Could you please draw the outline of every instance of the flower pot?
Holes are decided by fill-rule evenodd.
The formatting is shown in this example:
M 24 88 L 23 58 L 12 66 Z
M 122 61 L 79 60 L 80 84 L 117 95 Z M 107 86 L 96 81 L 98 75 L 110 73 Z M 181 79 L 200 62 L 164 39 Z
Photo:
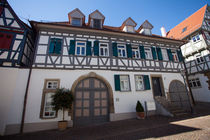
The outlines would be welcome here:
M 58 129 L 61 131 L 66 130 L 67 126 L 68 126 L 68 122 L 66 121 L 59 121 L 58 124 Z
M 137 116 L 137 119 L 144 119 L 145 117 L 145 116 L 144 112 L 136 112 Z

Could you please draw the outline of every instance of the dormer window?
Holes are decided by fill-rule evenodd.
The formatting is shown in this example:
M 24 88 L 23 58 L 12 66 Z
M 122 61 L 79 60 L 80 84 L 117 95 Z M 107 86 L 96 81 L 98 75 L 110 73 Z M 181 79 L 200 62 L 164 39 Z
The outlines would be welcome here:
M 72 20 L 71 25 L 76 26 L 81 26 L 81 19 L 79 18 L 72 18 Z
M 101 20 L 99 19 L 93 19 L 93 28 L 97 28 L 100 29 L 101 27 Z
M 137 31 L 141 34 L 148 35 L 152 35 L 152 31 L 151 31 L 153 27 L 153 26 L 150 22 L 146 20 L 139 28 Z
M 132 33 L 136 31 L 134 29 L 137 24 L 134 22 L 134 20 L 129 17 L 129 18 L 125 20 L 121 26 L 121 30 L 125 32 L 129 32 Z
M 103 27 L 103 24 L 105 19 L 104 15 L 97 10 L 96 10 L 90 14 L 89 17 L 88 24 L 90 27 L 99 29 Z
M 187 29 L 187 27 L 185 27 L 182 29 L 182 33 L 186 31 Z
M 85 15 L 77 8 L 75 9 L 68 14 L 69 20 L 70 25 L 75 26 L 83 26 L 81 25 L 85 24 Z

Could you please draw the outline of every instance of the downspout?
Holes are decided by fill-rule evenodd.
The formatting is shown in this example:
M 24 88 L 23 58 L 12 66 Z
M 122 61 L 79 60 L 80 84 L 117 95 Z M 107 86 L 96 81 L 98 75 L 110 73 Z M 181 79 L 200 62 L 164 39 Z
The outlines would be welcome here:
M 28 93 L 30 82 L 32 70 L 32 67 L 34 59 L 35 53 L 34 55 L 35 51 L 35 44 L 32 45 L 34 45 L 34 49 L 32 54 L 30 66 L 28 78 L 25 92 L 24 101 L 23 106 L 22 117 L 21 121 L 20 132 L 18 133 L 22 134 L 24 129 L 25 117 L 26 108 L 27 102 Z M 35 38 L 35 36 L 32 37 Z
M 27 102 L 28 92 L 30 80 L 32 71 L 32 66 L 30 66 L 29 73 L 28 77 L 27 84 L 25 92 L 24 101 L 22 115 L 21 123 L 20 130 L 20 134 L 24 133 L 23 132 L 25 119 L 26 106 Z

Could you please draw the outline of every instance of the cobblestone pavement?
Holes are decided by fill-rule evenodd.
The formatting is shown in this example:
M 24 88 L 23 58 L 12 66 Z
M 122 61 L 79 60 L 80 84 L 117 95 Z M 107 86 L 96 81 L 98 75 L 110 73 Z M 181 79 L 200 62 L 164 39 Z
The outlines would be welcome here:
M 24 135 L 15 135 L 0 137 L 0 139 L 5 140 L 92 140 L 96 139 L 103 140 L 130 140 L 147 139 L 151 139 L 176 140 L 174 139 L 183 140 L 210 140 L 210 106 L 203 107 L 197 108 L 196 113 L 192 115 L 183 116 L 171 118 L 172 117 L 157 116 L 153 116 L 149 117 L 144 120 L 140 120 L 134 119 L 105 123 L 100 125 L 83 127 L 77 128 L 70 128 L 64 131 L 60 131 L 54 130 L 23 134 Z

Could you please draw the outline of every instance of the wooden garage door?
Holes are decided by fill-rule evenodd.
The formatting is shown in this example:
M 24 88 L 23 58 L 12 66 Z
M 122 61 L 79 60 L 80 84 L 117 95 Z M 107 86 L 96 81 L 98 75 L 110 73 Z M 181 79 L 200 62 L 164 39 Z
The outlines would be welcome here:
M 95 78 L 88 78 L 81 81 L 80 81 L 76 87 L 75 91 L 74 114 L 74 126 L 80 126 L 96 124 L 100 123 L 107 122 L 109 118 L 109 111 L 108 90 L 105 84 L 101 81 Z
M 175 106 L 184 108 L 188 109 L 190 106 L 190 104 L 186 89 L 184 84 L 181 82 L 177 80 L 175 81 L 173 81 L 170 83 L 169 90 L 171 103 Z

